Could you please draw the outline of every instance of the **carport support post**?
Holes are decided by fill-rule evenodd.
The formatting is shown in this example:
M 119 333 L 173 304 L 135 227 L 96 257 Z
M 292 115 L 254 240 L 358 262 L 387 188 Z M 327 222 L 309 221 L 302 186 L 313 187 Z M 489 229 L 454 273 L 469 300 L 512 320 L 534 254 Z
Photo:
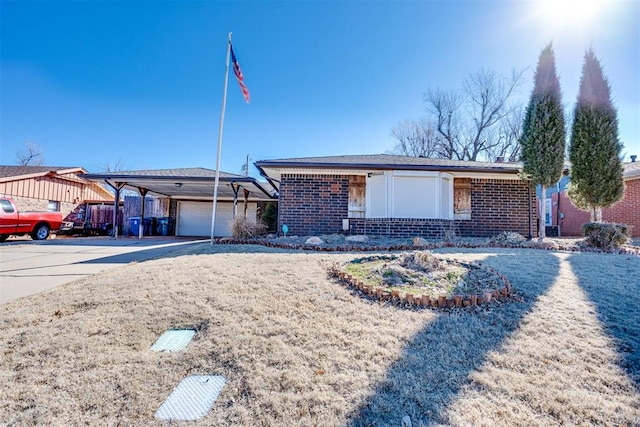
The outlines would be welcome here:
M 118 226 L 117 219 L 119 203 L 121 189 L 126 186 L 126 182 L 116 182 L 115 185 L 110 183 L 109 181 L 105 179 L 105 183 L 114 189 L 114 201 L 113 224 L 113 233 L 112 238 L 118 238 Z
M 245 220 L 247 218 L 248 202 L 249 190 L 248 190 L 245 188 L 243 188 L 244 196 L 244 216 Z
M 232 219 L 236 220 L 235 219 L 237 214 L 238 192 L 241 186 L 237 186 L 233 184 L 235 183 L 231 183 L 231 187 L 234 193 L 233 204 Z
M 144 233 L 144 224 L 145 206 L 145 202 L 146 194 L 148 193 L 148 189 L 142 188 L 138 188 L 138 190 L 141 196 L 141 209 L 140 222 L 138 230 L 138 238 L 142 240 Z

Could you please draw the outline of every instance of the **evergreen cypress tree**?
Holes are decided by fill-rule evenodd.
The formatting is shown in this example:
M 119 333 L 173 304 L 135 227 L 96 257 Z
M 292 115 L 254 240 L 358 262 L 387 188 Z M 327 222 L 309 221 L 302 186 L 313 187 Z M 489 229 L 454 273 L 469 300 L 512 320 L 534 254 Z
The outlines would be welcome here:
M 623 147 L 618 138 L 618 127 L 617 112 L 611 100 L 611 89 L 600 64 L 591 48 L 585 55 L 578 97 L 574 112 L 569 153 L 571 164 L 571 183 L 568 194 L 574 204 L 579 208 L 590 212 L 592 221 L 602 222 L 601 208 L 610 206 L 622 198 L 624 188 L 623 179 L 623 172 L 620 156 Z
M 541 186 L 541 191 L 539 239 L 543 240 L 545 236 L 544 222 L 546 209 L 545 203 L 546 193 L 546 188 L 558 182 L 562 174 L 564 163 L 565 139 L 565 123 L 561 98 L 561 91 L 555 65 L 555 58 L 552 45 L 550 44 L 541 52 L 534 77 L 534 87 L 526 110 L 520 142 L 522 149 L 523 173 L 535 184 Z

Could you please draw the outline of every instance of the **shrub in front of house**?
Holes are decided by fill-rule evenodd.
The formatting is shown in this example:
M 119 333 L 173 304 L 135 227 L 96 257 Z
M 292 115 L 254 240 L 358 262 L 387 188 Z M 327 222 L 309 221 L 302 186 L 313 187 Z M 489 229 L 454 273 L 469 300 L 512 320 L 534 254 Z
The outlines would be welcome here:
M 583 225 L 583 233 L 586 238 L 586 243 L 590 246 L 607 250 L 611 249 L 618 248 L 625 244 L 630 240 L 629 227 L 625 224 L 590 222 Z
M 266 226 L 268 231 L 275 231 L 277 228 L 277 214 L 278 216 L 277 205 L 274 203 L 268 203 L 264 212 L 261 217 L 262 220 Z
M 261 222 L 256 222 L 250 221 L 246 218 L 242 216 L 237 216 L 232 222 L 231 226 L 232 236 L 237 239 L 242 239 L 253 238 L 262 235 L 266 232 L 267 228 L 265 224 Z

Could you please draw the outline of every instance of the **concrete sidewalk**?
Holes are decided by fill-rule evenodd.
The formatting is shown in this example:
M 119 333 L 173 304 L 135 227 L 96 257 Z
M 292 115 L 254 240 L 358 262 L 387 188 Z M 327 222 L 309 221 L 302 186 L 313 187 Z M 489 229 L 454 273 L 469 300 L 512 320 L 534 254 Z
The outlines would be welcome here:
M 163 256 L 188 244 L 208 242 L 208 240 L 166 237 L 124 238 L 113 239 L 106 237 L 97 238 L 71 238 L 40 241 L 22 240 L 10 240 L 0 245 L 0 304 L 4 304 L 22 297 L 29 296 L 102 271 L 135 261 L 139 262 Z

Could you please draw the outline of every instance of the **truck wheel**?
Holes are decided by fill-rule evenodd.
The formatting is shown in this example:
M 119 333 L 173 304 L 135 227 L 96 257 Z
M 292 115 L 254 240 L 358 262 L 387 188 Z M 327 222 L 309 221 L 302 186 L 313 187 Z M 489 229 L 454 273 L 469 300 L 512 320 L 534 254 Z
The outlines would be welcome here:
M 49 236 L 49 232 L 50 230 L 48 225 L 44 224 L 38 224 L 34 229 L 33 233 L 31 235 L 32 239 L 35 240 L 44 240 Z
M 7 240 L 10 235 L 0 235 L 0 242 L 3 242 Z

